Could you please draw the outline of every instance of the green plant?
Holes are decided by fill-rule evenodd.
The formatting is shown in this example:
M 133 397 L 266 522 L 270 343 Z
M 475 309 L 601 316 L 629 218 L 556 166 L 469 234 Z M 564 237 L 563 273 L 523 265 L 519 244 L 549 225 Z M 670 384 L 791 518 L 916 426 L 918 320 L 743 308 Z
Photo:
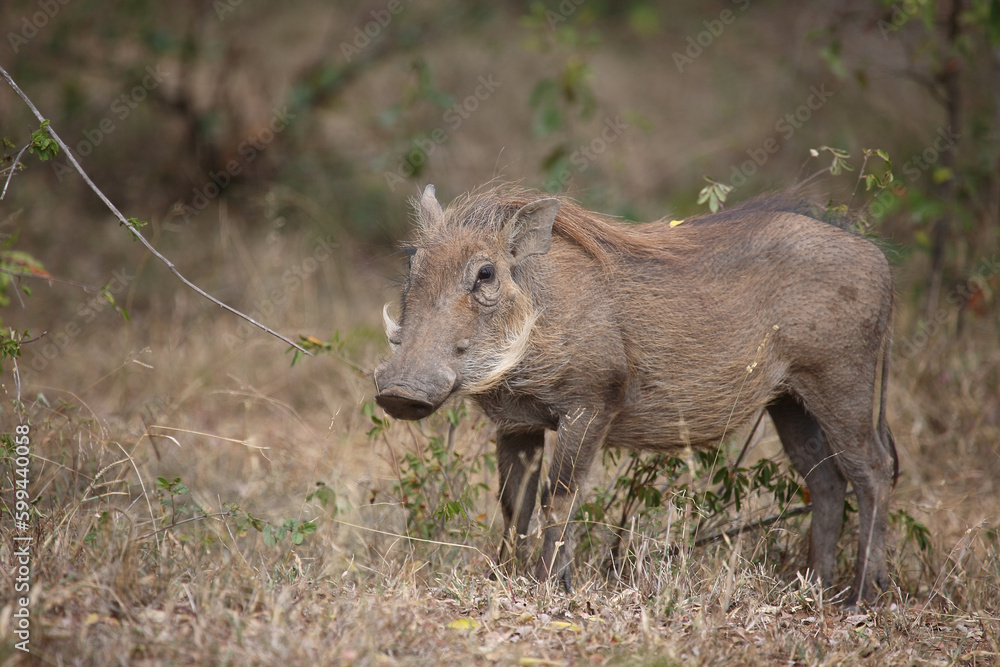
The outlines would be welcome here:
M 307 495 L 306 502 L 310 502 L 315 499 L 325 508 L 330 507 L 334 515 L 338 512 L 337 501 L 337 495 L 334 490 L 321 481 L 315 483 L 316 489 Z
M 585 526 L 581 545 L 585 552 L 608 548 L 610 566 L 621 572 L 621 564 L 634 561 L 636 553 L 621 552 L 630 530 L 658 542 L 666 532 L 678 537 L 686 534 L 689 545 L 703 544 L 740 531 L 760 528 L 805 512 L 809 492 L 797 482 L 792 471 L 769 458 L 764 458 L 749 466 L 739 466 L 739 460 L 729 465 L 722 465 L 723 450 L 692 451 L 689 459 L 667 454 L 644 454 L 628 452 L 628 463 L 621 463 L 621 453 L 614 450 L 605 452 L 605 468 L 617 468 L 610 486 L 599 486 L 594 490 L 595 500 L 581 505 L 575 518 Z M 760 508 L 775 507 L 771 515 L 749 523 L 741 513 L 747 498 L 754 498 Z M 680 523 L 685 516 L 697 517 L 695 530 L 687 530 Z M 603 543 L 600 528 L 611 529 L 609 544 Z
M 396 466 L 396 478 L 389 492 L 405 511 L 408 534 L 423 539 L 439 539 L 452 535 L 464 540 L 472 534 L 486 529 L 485 514 L 477 512 L 478 501 L 489 488 L 485 481 L 475 481 L 476 476 L 496 471 L 495 455 L 484 448 L 477 451 L 460 451 L 455 446 L 456 434 L 463 423 L 469 421 L 469 412 L 463 403 L 458 408 L 442 410 L 441 417 L 430 420 L 424 425 L 432 431 L 417 449 L 404 451 L 399 455 L 389 439 L 384 437 L 389 429 L 389 419 L 377 416 L 372 403 L 366 403 L 362 411 L 374 423 L 368 434 L 369 440 L 382 436 L 388 444 Z M 481 423 L 477 421 L 468 425 L 475 431 L 479 429 Z
M 912 517 L 909 513 L 902 509 L 890 513 L 890 523 L 894 526 L 903 530 L 903 540 L 904 544 L 911 544 L 921 551 L 927 553 L 931 552 L 932 546 L 932 538 L 930 530 L 921 522 Z
M 287 536 L 292 544 L 298 545 L 302 544 L 306 535 L 315 532 L 317 525 L 313 522 L 300 522 L 294 519 L 289 518 L 284 520 L 282 524 L 278 526 L 268 523 L 263 527 L 262 534 L 263 540 L 266 545 L 273 547 Z
M 0 370 L 3 369 L 7 360 L 15 360 L 21 356 L 21 346 L 29 334 L 28 330 L 18 334 L 14 329 L 9 329 L 5 332 L 0 332 Z
M 52 159 L 59 154 L 60 149 L 58 144 L 49 134 L 49 127 L 50 121 L 47 119 L 41 122 L 39 129 L 32 132 L 29 152 L 37 155 L 41 161 L 46 161 Z
M 733 186 L 721 183 L 706 176 L 703 179 L 709 184 L 700 190 L 697 203 L 700 204 L 708 203 L 710 211 L 714 213 L 723 207 L 727 197 Z
M 235 521 L 237 536 L 245 536 L 252 529 L 260 533 L 266 546 L 274 547 L 286 537 L 289 537 L 292 544 L 299 545 L 303 543 L 306 535 L 314 533 L 317 528 L 317 523 L 310 521 L 303 522 L 293 518 L 287 518 L 280 524 L 275 524 L 265 519 L 255 516 L 234 503 L 229 503 L 224 505 L 225 510 L 224 516 Z
M 176 524 L 178 515 L 191 515 L 191 510 L 186 506 L 177 506 L 175 498 L 189 494 L 189 488 L 183 484 L 180 477 L 169 480 L 163 477 L 157 477 L 156 484 L 156 488 L 160 494 L 160 505 L 165 510 L 169 509 L 169 517 L 165 511 L 162 521 L 164 525 L 172 526 Z
M 178 499 L 190 494 L 190 489 L 179 477 L 169 480 L 163 477 L 157 477 L 156 488 L 160 496 L 160 505 L 165 510 L 161 522 L 165 529 L 173 529 L 183 524 L 214 518 L 230 519 L 235 521 L 237 536 L 244 536 L 252 529 L 260 533 L 265 544 L 270 547 L 275 546 L 287 536 L 294 545 L 302 544 L 306 536 L 315 532 L 317 527 L 316 522 L 287 518 L 279 524 L 275 524 L 265 519 L 255 516 L 234 503 L 224 503 L 222 512 L 212 513 L 197 505 L 178 504 Z M 336 494 L 322 482 L 317 482 L 317 489 L 305 497 L 307 502 L 315 498 L 324 505 L 335 500 Z M 155 531 L 145 536 L 152 535 L 160 531 Z

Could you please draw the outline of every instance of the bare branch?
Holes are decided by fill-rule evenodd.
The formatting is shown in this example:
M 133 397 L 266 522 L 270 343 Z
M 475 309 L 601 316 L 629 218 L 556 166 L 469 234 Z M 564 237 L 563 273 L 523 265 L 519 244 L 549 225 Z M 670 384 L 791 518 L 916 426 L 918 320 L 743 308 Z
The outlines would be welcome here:
M 87 175 L 70 150 L 50 124 L 46 129 L 51 137 L 56 141 L 74 167 L 87 184 L 119 220 L 120 224 L 126 226 L 138 240 L 180 280 L 192 290 L 224 309 L 308 355 L 313 357 L 312 353 L 291 340 L 209 294 L 182 275 L 172 262 L 159 252 L 121 213 Z M 12 88 L 25 103 L 41 123 L 46 119 L 40 113 L 28 97 L 24 94 L 4 68 L 0 65 L 0 73 Z
M 20 150 L 13 162 L 2 192 L 0 195 L 0 201 L 5 197 L 10 182 L 20 163 L 20 159 L 24 152 L 26 150 L 31 146 L 31 142 L 29 142 Z

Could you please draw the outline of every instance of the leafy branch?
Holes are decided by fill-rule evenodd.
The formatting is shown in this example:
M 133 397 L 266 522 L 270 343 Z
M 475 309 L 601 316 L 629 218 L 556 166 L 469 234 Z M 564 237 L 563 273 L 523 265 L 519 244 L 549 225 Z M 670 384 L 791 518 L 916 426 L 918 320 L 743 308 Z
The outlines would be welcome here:
M 708 203 L 711 212 L 714 213 L 723 208 L 727 197 L 733 186 L 718 182 L 705 175 L 704 179 L 708 184 L 699 193 L 697 203 L 700 204 Z

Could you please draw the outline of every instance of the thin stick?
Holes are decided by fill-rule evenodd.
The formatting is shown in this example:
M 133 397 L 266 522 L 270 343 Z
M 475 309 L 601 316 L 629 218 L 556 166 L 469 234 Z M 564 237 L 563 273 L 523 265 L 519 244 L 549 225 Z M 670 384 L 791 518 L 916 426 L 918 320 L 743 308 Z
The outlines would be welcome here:
M 778 514 L 767 517 L 761 519 L 747 524 L 743 524 L 726 530 L 721 532 L 698 538 L 695 542 L 695 546 L 699 546 L 728 537 L 732 537 L 744 532 L 757 529 L 764 528 L 782 519 L 808 513 L 812 511 L 812 505 L 803 505 L 786 510 Z
M 172 272 L 182 282 L 197 293 L 224 309 L 297 349 L 308 356 L 314 356 L 311 352 L 289 339 L 209 294 L 182 275 L 172 262 L 159 252 L 152 245 L 121 213 L 87 175 L 70 150 L 52 127 L 48 125 L 46 129 L 49 134 L 58 144 L 74 167 L 87 184 L 119 220 L 120 224 L 126 226 L 144 246 Z M 0 73 L 16 93 L 26 104 L 40 122 L 46 120 L 30 100 L 17 85 L 5 69 L 0 65 Z
M 0 268 L 0 272 L 9 275 L 17 277 L 38 279 L 53 282 L 61 283 L 77 287 L 89 293 L 100 293 L 104 290 L 86 284 L 81 282 L 49 275 L 38 274 L 25 272 L 21 272 Z
M 18 167 L 20 159 L 23 154 L 32 144 L 29 141 L 19 152 L 14 160 L 4 186 L 2 193 L 0 193 L 0 200 L 2 200 L 5 196 L 11 180 Z
M 864 175 L 865 168 L 869 159 L 869 155 L 865 153 L 863 162 L 860 168 L 857 181 L 850 200 L 848 203 L 847 209 L 849 212 L 855 199 Z

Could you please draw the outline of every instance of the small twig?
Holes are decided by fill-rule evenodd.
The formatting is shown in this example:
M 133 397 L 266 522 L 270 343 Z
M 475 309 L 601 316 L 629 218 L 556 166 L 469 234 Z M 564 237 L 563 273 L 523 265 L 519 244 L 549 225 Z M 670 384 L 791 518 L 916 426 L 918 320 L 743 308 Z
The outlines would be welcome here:
M 8 270 L 0 267 L 0 273 L 4 273 L 12 276 L 26 278 L 31 278 L 61 283 L 81 288 L 85 291 L 92 293 L 100 293 L 104 290 L 74 280 L 56 277 L 54 276 Z
M 11 357 L 13 364 L 13 371 L 12 373 L 15 386 L 16 396 L 16 402 L 15 407 L 18 414 L 19 424 L 25 424 L 26 413 L 21 400 L 21 381 L 16 356 Z
M 119 220 L 120 224 L 127 227 L 138 240 L 182 282 L 197 293 L 224 309 L 297 349 L 309 356 L 314 356 L 313 354 L 290 339 L 280 334 L 206 292 L 182 275 L 173 263 L 157 250 L 123 215 L 87 175 L 68 147 L 49 124 L 46 129 L 49 134 L 57 143 L 86 183 Z M 41 123 L 46 120 L 31 101 L 17 85 L 5 69 L 0 65 L 0 73 Z
M 195 516 L 173 522 L 169 525 L 152 531 L 136 538 L 140 541 L 170 530 L 175 527 L 194 521 L 199 521 L 207 519 L 227 517 L 232 513 L 227 512 L 219 512 Z
M 863 162 L 859 171 L 858 178 L 850 200 L 848 203 L 847 210 L 850 211 L 863 179 L 866 166 L 869 159 L 869 155 L 866 151 L 864 155 Z
M 739 466 L 747 452 L 751 443 L 764 416 L 765 410 L 761 409 L 755 422 L 754 425 L 748 434 L 747 438 L 734 464 L 734 468 Z
M 796 191 L 801 189 L 820 176 L 830 172 L 831 168 L 827 167 L 817 171 L 791 187 L 791 191 Z
M 777 514 L 770 516 L 748 524 L 744 524 L 724 531 L 699 538 L 695 541 L 695 546 L 702 546 L 707 543 L 728 537 L 732 537 L 746 531 L 764 528 L 782 519 L 808 513 L 812 511 L 812 505 L 802 505 L 804 506 L 795 507 Z
M 19 342 L 20 345 L 22 345 L 35 342 L 40 339 L 47 335 L 47 330 L 43 330 L 41 334 L 32 338 L 28 339 L 24 339 L 22 338 Z
M 12 178 L 18 167 L 20 159 L 23 154 L 32 144 L 29 141 L 18 153 L 12 164 L 2 192 L 0 195 L 0 201 L 4 198 Z

